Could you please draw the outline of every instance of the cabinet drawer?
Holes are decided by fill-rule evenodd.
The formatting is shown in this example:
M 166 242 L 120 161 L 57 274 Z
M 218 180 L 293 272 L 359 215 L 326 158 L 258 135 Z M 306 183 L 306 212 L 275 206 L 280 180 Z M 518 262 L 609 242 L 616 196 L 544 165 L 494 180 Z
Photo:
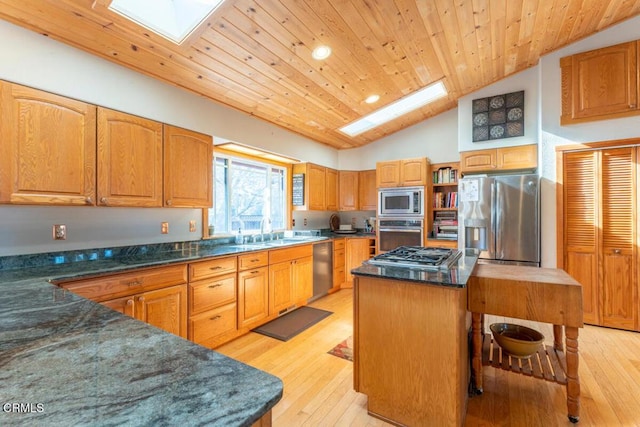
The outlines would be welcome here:
M 226 304 L 235 302 L 236 298 L 236 276 L 234 272 L 230 274 L 196 282 L 189 284 L 189 297 L 191 314 L 196 314 Z
M 335 239 L 333 245 L 334 250 L 340 249 L 344 249 L 345 247 L 345 239 Z
M 244 270 L 252 268 L 267 266 L 268 262 L 268 254 L 267 250 L 262 252 L 257 252 L 238 256 L 238 270 Z
M 216 259 L 199 262 L 189 264 L 189 281 L 195 281 L 207 278 L 229 273 L 236 271 L 236 256 Z
M 194 316 L 190 317 L 189 322 L 189 339 L 198 344 L 203 344 L 219 335 L 236 330 L 236 325 L 237 315 L 236 304 L 234 303 Z
M 284 261 L 288 261 L 304 257 L 311 256 L 313 255 L 312 245 L 302 245 L 288 248 L 278 249 L 269 251 L 269 264 L 279 263 Z
M 160 268 L 137 270 L 131 272 L 105 276 L 71 282 L 61 283 L 60 286 L 74 293 L 98 302 L 160 288 L 187 283 L 187 273 L 186 264 L 170 266 Z
M 334 256 L 333 254 L 334 264 L 334 268 L 337 267 L 344 267 L 345 263 L 345 250 L 343 247 L 342 249 L 334 250 Z

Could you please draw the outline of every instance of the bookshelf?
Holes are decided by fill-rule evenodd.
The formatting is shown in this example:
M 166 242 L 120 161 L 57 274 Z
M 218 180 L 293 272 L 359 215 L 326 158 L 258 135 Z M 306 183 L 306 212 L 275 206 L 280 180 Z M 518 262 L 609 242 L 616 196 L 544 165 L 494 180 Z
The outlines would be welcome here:
M 427 232 L 427 246 L 453 247 L 457 248 L 458 202 L 458 194 L 459 162 L 451 162 L 449 163 L 435 163 L 431 165 L 429 192 L 430 197 L 426 228 Z

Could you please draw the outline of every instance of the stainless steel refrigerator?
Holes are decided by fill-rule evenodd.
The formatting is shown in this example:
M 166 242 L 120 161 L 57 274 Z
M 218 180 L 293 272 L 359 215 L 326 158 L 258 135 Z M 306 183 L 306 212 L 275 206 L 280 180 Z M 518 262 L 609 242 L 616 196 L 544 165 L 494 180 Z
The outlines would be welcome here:
M 459 248 L 474 248 L 480 250 L 479 262 L 521 265 L 540 266 L 540 211 L 539 176 L 534 174 L 525 175 L 469 176 L 459 180 L 458 194 L 459 202 L 458 211 L 459 237 Z

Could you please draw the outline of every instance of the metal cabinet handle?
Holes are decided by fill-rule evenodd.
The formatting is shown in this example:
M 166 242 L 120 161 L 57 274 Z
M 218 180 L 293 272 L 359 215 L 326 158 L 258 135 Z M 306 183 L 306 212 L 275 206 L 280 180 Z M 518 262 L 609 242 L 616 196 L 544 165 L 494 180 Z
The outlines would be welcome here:
M 221 283 L 217 283 L 215 284 L 207 286 L 210 288 L 214 288 L 222 286 L 222 284 Z
M 621 255 L 621 249 L 613 249 L 613 254 L 619 255 L 620 253 Z
M 138 280 L 131 281 L 126 284 L 129 286 L 136 286 L 144 284 L 142 279 L 136 279 Z
M 253 259 L 251 260 L 249 261 L 251 262 L 259 262 L 259 259 Z
M 172 200 L 170 199 L 169 198 L 166 202 L 167 205 L 170 206 L 172 205 Z
M 105 197 L 101 197 L 100 199 L 100 203 L 104 205 L 108 204 L 107 203 L 107 198 Z
M 129 299 L 126 301 L 126 305 L 128 306 L 132 306 L 134 303 L 135 302 L 131 299 Z
M 221 315 L 217 315 L 215 316 L 210 318 L 210 320 L 214 321 L 220 319 L 221 317 Z
M 260 272 L 257 270 L 253 270 L 255 271 L 251 271 L 250 274 L 257 274 Z
M 221 266 L 214 266 L 216 267 L 211 267 L 208 269 L 213 270 L 218 270 L 222 268 Z
M 139 302 L 143 302 L 145 301 L 145 297 L 144 296 L 140 296 L 138 299 Z
M 85 199 L 85 203 L 88 204 L 93 204 L 93 200 L 91 196 L 87 196 Z

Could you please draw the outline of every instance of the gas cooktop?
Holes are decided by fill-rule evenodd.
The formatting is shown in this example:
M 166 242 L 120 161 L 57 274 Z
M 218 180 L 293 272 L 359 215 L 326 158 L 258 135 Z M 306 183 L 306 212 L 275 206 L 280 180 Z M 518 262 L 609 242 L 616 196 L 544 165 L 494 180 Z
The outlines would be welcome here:
M 375 256 L 367 262 L 374 265 L 386 266 L 403 267 L 432 270 L 449 269 L 461 257 L 461 251 L 454 249 L 434 247 L 408 246 L 400 246 L 388 252 Z

